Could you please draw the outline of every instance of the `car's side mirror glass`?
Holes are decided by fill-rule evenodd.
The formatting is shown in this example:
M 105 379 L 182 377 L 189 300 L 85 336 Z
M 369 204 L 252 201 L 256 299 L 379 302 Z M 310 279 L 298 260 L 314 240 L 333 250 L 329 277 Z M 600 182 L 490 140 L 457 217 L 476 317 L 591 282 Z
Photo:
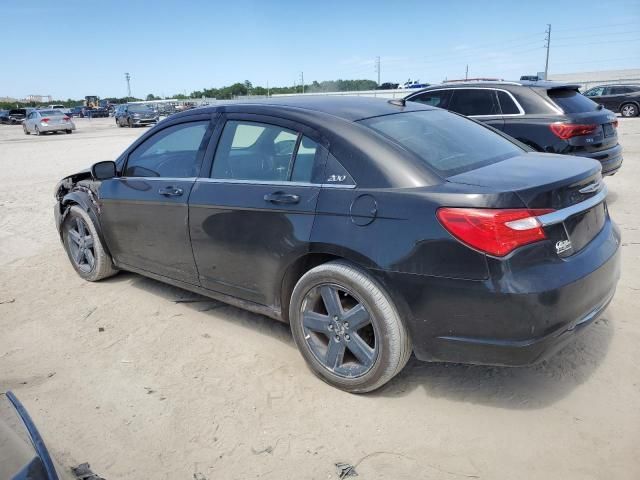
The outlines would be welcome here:
M 104 161 L 94 164 L 91 168 L 91 173 L 94 180 L 104 180 L 112 178 L 116 176 L 116 166 L 115 162 L 111 161 Z

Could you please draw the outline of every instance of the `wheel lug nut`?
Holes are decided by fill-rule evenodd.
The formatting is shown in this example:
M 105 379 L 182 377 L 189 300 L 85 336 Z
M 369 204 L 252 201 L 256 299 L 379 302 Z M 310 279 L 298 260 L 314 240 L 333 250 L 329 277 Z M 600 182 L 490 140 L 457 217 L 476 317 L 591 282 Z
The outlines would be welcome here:
M 348 342 L 350 340 L 350 336 L 347 334 L 345 337 L 345 338 Z
M 333 320 L 336 321 L 338 320 L 338 316 L 336 315 L 337 316 L 333 316 Z
M 340 337 L 337 335 L 334 337 L 336 342 L 339 342 L 340 341 Z
M 348 322 L 344 322 L 344 327 L 346 328 L 350 327 L 349 326 Z

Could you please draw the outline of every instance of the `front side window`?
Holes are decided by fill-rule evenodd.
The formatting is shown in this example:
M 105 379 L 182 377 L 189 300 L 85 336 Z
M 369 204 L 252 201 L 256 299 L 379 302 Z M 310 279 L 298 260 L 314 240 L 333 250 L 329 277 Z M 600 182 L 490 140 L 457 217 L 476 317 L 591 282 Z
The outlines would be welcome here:
M 442 108 L 447 108 L 451 92 L 450 90 L 439 90 L 437 91 L 433 91 L 425 92 L 416 96 L 411 98 L 411 102 L 412 101 L 435 107 Z
M 226 122 L 215 154 L 211 177 L 217 179 L 229 179 L 238 180 L 311 182 L 317 162 L 318 144 L 312 140 L 284 127 L 262 123 L 230 120 Z
M 447 177 L 478 168 L 521 154 L 524 150 L 500 135 L 477 123 L 445 111 L 432 110 L 428 111 L 410 112 L 388 115 L 361 120 L 361 123 L 375 130 L 415 154 L 427 165 L 441 175 Z
M 483 115 L 498 115 L 499 111 L 494 90 L 474 89 L 455 89 L 453 93 L 448 109 L 466 116 Z
M 209 124 L 208 120 L 175 125 L 161 130 L 137 147 L 129 156 L 123 176 L 144 177 L 161 177 L 186 178 L 198 176 L 201 160 L 199 155 L 200 147 Z

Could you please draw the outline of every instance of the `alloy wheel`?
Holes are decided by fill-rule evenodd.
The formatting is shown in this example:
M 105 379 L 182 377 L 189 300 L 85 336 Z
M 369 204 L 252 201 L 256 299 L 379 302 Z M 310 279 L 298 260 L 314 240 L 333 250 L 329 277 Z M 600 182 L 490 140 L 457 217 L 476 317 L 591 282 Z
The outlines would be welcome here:
M 67 242 L 71 256 L 77 268 L 84 272 L 89 272 L 94 268 L 95 262 L 94 239 L 88 227 L 82 218 L 75 216 L 70 223 L 67 232 Z
M 626 117 L 633 117 L 637 115 L 637 110 L 635 106 L 635 105 L 628 104 L 630 105 L 624 105 L 621 111 L 622 115 Z
M 372 368 L 378 356 L 379 344 L 376 340 L 376 335 L 371 314 L 363 302 L 352 292 L 345 287 L 335 284 L 321 284 L 311 289 L 306 295 L 301 307 L 301 318 L 305 341 L 313 354 L 320 363 L 333 374 L 346 378 L 352 378 L 364 375 Z

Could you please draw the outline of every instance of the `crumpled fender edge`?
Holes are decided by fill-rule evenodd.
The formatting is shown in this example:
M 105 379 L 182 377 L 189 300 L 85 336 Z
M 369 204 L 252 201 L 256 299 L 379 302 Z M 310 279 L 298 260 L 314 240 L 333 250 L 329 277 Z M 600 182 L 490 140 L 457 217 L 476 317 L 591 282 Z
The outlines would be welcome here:
M 92 193 L 89 189 L 77 188 L 64 195 L 57 207 L 59 210 L 56 214 L 56 227 L 62 241 L 62 232 L 61 228 L 72 205 L 77 205 L 87 212 L 94 223 L 96 229 L 101 243 L 107 254 L 111 257 L 111 254 L 103 234 L 99 217 L 99 206 L 93 197 Z

